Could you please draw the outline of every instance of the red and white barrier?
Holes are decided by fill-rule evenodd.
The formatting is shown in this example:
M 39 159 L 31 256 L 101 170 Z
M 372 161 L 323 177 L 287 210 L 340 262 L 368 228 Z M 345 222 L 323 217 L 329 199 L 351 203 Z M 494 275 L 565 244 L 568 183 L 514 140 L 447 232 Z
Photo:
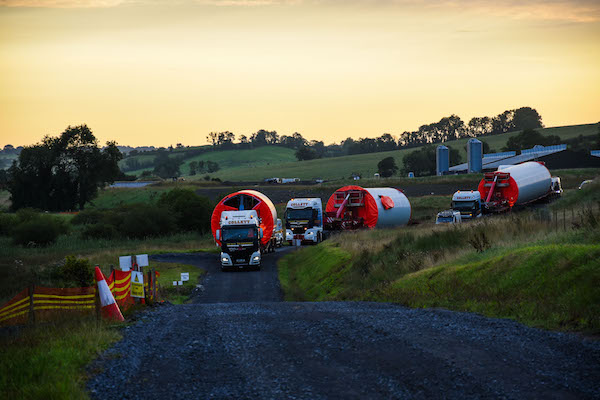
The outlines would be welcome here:
M 124 321 L 124 318 L 116 302 L 100 269 L 96 265 L 95 272 L 95 276 L 97 283 L 103 318 L 107 319 L 119 321 Z

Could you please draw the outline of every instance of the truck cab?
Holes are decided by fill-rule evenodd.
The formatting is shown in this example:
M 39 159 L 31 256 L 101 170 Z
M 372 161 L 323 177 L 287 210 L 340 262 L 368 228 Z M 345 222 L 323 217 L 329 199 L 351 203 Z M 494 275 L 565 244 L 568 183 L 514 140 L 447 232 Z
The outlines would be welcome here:
M 454 224 L 461 223 L 462 221 L 461 213 L 457 211 L 451 210 L 446 210 L 438 213 L 436 219 L 436 224 L 443 224 L 447 223 Z
M 286 223 L 286 240 L 291 244 L 293 240 L 301 240 L 302 243 L 312 243 L 316 244 L 322 241 L 323 237 L 323 210 L 321 198 L 301 198 L 299 199 L 291 199 L 287 204 L 285 215 Z
M 461 213 L 461 220 L 481 217 L 482 213 L 481 200 L 481 195 L 479 191 L 463 191 L 460 190 L 453 194 L 452 201 L 452 210 Z
M 258 215 L 255 210 L 240 211 L 224 211 L 221 213 L 220 228 L 216 233 L 217 239 L 221 241 L 221 263 L 222 269 L 230 267 L 237 267 L 242 268 L 246 266 L 260 268 L 261 260 L 260 240 L 263 234 Z

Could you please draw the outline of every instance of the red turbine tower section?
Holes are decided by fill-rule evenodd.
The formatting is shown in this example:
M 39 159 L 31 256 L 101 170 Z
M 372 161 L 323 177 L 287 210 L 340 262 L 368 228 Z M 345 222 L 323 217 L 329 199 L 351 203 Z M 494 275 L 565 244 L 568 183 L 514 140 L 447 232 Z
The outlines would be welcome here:
M 411 206 L 407 198 L 400 190 L 393 188 L 366 188 L 350 185 L 338 189 L 329 199 L 326 206 L 327 224 L 329 229 L 355 229 L 364 227 L 371 228 L 404 225 L 409 222 L 411 215 Z
M 277 219 L 277 212 L 271 200 L 265 195 L 257 191 L 251 190 L 243 190 L 231 194 L 222 199 L 217 205 L 214 210 L 211 219 L 211 230 L 216 242 L 220 246 L 221 242 L 216 239 L 216 232 L 220 227 L 220 220 L 222 211 L 252 210 L 256 210 L 260 220 L 260 225 L 263 230 L 263 237 L 261 240 L 262 245 L 267 245 L 272 236 Z
M 549 194 L 552 188 L 552 180 L 551 175 L 547 168 L 542 164 L 537 162 L 526 162 L 521 164 L 500 167 L 497 171 L 486 173 L 478 187 L 482 200 L 494 209 L 499 210 L 510 208 L 516 205 L 523 205 L 541 198 Z

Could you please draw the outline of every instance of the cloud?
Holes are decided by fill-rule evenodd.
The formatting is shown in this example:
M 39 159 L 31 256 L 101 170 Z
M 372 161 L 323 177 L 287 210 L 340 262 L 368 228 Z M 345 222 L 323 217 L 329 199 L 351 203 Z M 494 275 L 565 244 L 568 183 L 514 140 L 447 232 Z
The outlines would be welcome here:
M 337 7 L 356 6 L 367 8 L 379 8 L 384 7 L 435 10 L 447 10 L 472 12 L 495 16 L 521 20 L 542 20 L 587 23 L 600 21 L 600 0 L 498 0 L 494 1 L 486 0 L 0 0 L 0 7 L 84 8 L 101 8 L 114 7 L 126 4 L 159 4 L 170 5 L 193 4 L 224 7 L 260 7 L 278 5 L 301 5 Z
M 103 8 L 114 7 L 123 4 L 124 0 L 0 0 L 0 7 L 12 7 L 35 8 Z

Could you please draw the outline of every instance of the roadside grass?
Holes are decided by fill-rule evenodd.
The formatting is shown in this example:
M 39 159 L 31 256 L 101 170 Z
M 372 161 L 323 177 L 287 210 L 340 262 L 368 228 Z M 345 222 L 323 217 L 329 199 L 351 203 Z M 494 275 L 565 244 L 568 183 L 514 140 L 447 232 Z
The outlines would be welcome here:
M 76 321 L 65 321 L 54 324 L 47 324 L 22 328 L 18 335 L 4 335 L 0 337 L 0 398 L 17 400 L 50 399 L 88 399 L 85 387 L 86 374 L 85 366 L 113 343 L 120 339 L 121 335 L 115 326 L 102 323 L 98 324 L 93 318 Z
M 509 250 L 500 255 L 487 257 L 482 260 L 466 264 L 447 264 L 410 274 L 394 282 L 381 294 L 381 298 L 414 307 L 441 307 L 454 310 L 480 313 L 489 317 L 511 318 L 531 326 L 549 329 L 572 330 L 590 333 L 600 333 L 600 245 L 558 245 L 532 246 L 516 250 Z
M 420 221 L 435 221 L 438 212 L 451 208 L 452 195 L 446 196 L 429 196 L 424 196 L 420 197 L 415 201 L 411 201 L 411 221 L 417 222 Z
M 552 329 L 600 332 L 600 321 L 597 316 L 600 302 L 600 248 L 597 244 L 600 240 L 600 214 L 585 219 L 583 225 L 574 225 L 575 221 L 569 221 L 569 230 L 555 232 L 542 213 L 523 212 L 510 215 L 484 219 L 457 226 L 422 226 L 380 230 L 341 233 L 320 245 L 299 250 L 282 258 L 279 264 L 279 273 L 286 300 L 295 301 L 355 300 L 368 301 L 389 301 L 417 307 L 444 307 L 455 310 L 479 312 L 489 316 L 512 318 L 529 325 Z
M 79 238 L 75 231 L 70 234 L 61 236 L 53 246 L 38 248 L 28 248 L 13 245 L 10 238 L 0 237 L 0 303 L 8 300 L 30 283 L 34 283 L 45 286 L 53 287 L 53 282 L 48 280 L 46 270 L 61 262 L 68 255 L 74 255 L 80 258 L 88 258 L 92 264 L 99 264 L 104 273 L 109 273 L 111 264 L 118 267 L 118 257 L 124 255 L 170 253 L 175 252 L 218 251 L 210 234 L 202 235 L 195 233 L 182 233 L 165 237 L 134 240 L 121 239 L 105 240 L 87 240 Z
M 595 208 L 597 211 L 600 206 L 600 179 L 596 179 L 595 181 L 585 186 L 581 190 L 577 189 L 567 190 L 562 197 L 562 198 L 553 203 L 551 207 L 554 209 L 583 208 L 583 207 L 590 208 Z
M 150 267 L 155 268 L 158 274 L 157 283 L 162 297 L 174 304 L 182 304 L 188 301 L 197 284 L 206 271 L 195 266 L 177 263 L 157 262 L 150 262 Z M 181 273 L 189 273 L 189 281 L 185 282 L 183 286 L 173 286 L 173 281 L 179 281 L 181 278 Z

